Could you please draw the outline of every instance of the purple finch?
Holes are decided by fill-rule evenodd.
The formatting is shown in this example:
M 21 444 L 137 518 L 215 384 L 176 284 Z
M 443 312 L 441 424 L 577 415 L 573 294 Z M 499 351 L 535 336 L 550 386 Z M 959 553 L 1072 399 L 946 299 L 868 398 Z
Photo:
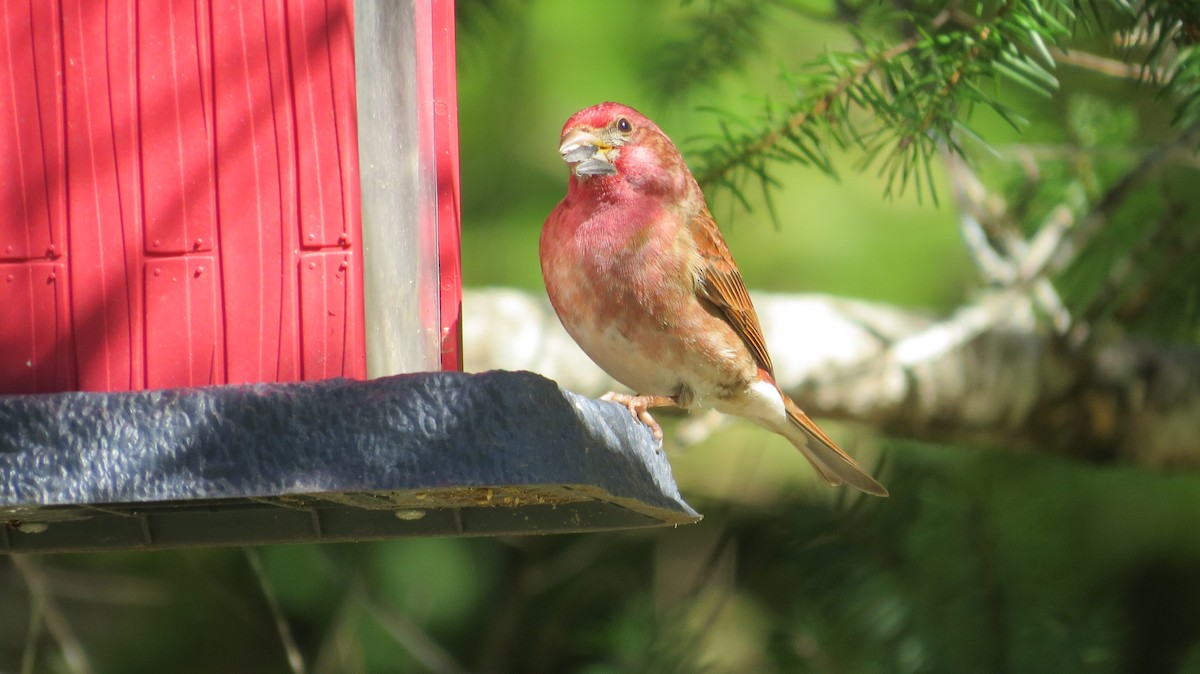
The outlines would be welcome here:
M 549 298 L 566 330 L 588 355 L 613 378 L 636 391 L 637 395 L 611 393 L 604 398 L 622 403 L 661 439 L 661 431 L 647 411 L 655 407 L 709 408 L 745 418 L 790 440 L 829 485 L 847 484 L 869 494 L 884 496 L 889 492 L 847 455 L 777 386 L 761 327 L 740 273 L 707 206 L 703 193 L 673 143 L 653 122 L 627 106 L 610 102 L 587 108 L 573 115 L 564 126 L 558 151 L 571 168 L 567 194 L 546 219 L 540 238 L 540 261 Z

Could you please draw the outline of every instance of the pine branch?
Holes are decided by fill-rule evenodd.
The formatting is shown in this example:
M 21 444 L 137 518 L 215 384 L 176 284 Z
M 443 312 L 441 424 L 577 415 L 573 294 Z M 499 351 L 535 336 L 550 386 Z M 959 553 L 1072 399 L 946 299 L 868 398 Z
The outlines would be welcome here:
M 867 77 L 894 59 L 918 46 L 921 40 L 920 36 L 914 36 L 861 62 L 848 73 L 835 80 L 812 102 L 811 106 L 798 109 L 779 124 L 768 128 L 756 135 L 749 135 L 733 141 L 734 147 L 725 150 L 719 149 L 703 161 L 704 165 L 697 173 L 697 179 L 702 187 L 720 184 L 731 185 L 736 171 L 747 166 L 758 165 L 786 139 L 798 139 L 798 134 L 807 123 L 828 113 L 833 105 L 854 86 L 862 85 Z M 949 15 L 944 15 L 934 23 L 940 25 Z M 819 165 L 828 165 L 823 161 L 814 161 Z
M 1147 80 L 1158 82 L 1166 81 L 1169 77 L 1168 71 L 1161 68 L 1121 61 L 1078 50 L 1056 48 L 1053 53 L 1056 62 L 1073 66 L 1115 78 L 1135 80 Z
M 1153 85 L 1176 105 L 1175 123 L 1187 127 L 1200 119 L 1200 10 L 1189 3 L 1149 0 L 1135 6 L 1122 0 L 1089 3 L 1094 11 L 1085 14 L 1073 0 L 1009 0 L 996 6 L 976 4 L 965 9 L 953 0 L 938 7 L 906 5 L 904 10 L 876 10 L 873 14 L 851 3 L 824 20 L 843 20 L 862 45 L 857 52 L 828 54 L 796 74 L 784 75 L 799 96 L 792 102 L 767 101 L 758 119 L 746 121 L 717 109 L 721 134 L 697 154 L 696 175 L 703 188 L 726 188 L 747 207 L 746 185 L 756 181 L 774 218 L 771 193 L 780 186 L 772 173 L 777 164 L 800 163 L 836 175 L 830 156 L 833 148 L 858 147 L 864 154 L 859 169 L 877 163 L 890 198 L 914 186 L 919 198 L 927 188 L 932 199 L 932 166 L 942 146 L 961 154 L 960 138 L 982 140 L 966 124 L 973 106 L 988 107 L 1018 130 L 1027 124 L 1022 116 L 1003 102 L 992 84 L 1003 80 L 1019 88 L 1049 96 L 1059 88 L 1053 71 L 1058 61 L 1115 77 L 1140 79 Z M 1126 42 L 1145 51 L 1140 65 L 1130 50 L 1124 62 L 1068 48 L 1066 41 L 1080 32 L 1108 32 L 1104 26 L 1113 21 L 1139 26 L 1139 37 L 1127 32 Z M 740 45 L 759 29 L 767 14 L 747 12 L 741 0 L 714 1 L 708 17 L 736 14 L 737 20 L 708 21 L 698 35 L 711 39 L 723 35 Z M 757 43 L 716 65 L 713 50 L 700 49 L 698 55 L 677 44 L 685 62 L 699 64 L 701 82 L 742 62 L 746 54 L 758 49 Z M 882 35 L 898 32 L 905 38 L 890 44 Z
M 1200 122 L 1200 5 L 1194 2 L 1181 2 L 1177 0 L 1143 0 L 1134 6 L 1119 0 L 1110 0 L 1121 14 L 1133 22 L 1135 28 L 1118 34 L 1118 43 L 1131 53 L 1137 49 L 1145 50 L 1140 79 L 1160 87 L 1161 96 L 1175 100 L 1175 114 L 1172 124 L 1189 125 Z
M 895 196 L 914 185 L 919 197 L 926 188 L 934 199 L 931 165 L 943 145 L 958 153 L 958 135 L 977 137 L 960 119 L 973 105 L 986 105 L 1018 129 L 1025 121 L 983 86 L 986 81 L 1003 79 L 1030 90 L 1049 95 L 1059 84 L 1049 70 L 1055 64 L 1045 43 L 1063 40 L 1070 32 L 1034 0 L 1005 3 L 993 14 L 985 17 L 965 13 L 952 4 L 925 21 L 908 14 L 902 23 L 910 28 L 908 37 L 890 46 L 862 31 L 855 33 L 864 47 L 854 53 L 831 53 L 790 79 L 801 95 L 789 106 L 767 102 L 762 121 L 740 125 L 747 130 L 737 134 L 730 129 L 731 118 L 722 119 L 723 137 L 700 154 L 697 175 L 702 187 L 724 186 L 745 203 L 743 188 L 748 178 L 756 178 L 770 206 L 770 190 L 777 185 L 770 171 L 774 163 L 802 163 L 834 175 L 829 148 L 856 146 L 864 152 L 863 168 L 881 157 L 879 170 L 887 179 L 886 196 Z

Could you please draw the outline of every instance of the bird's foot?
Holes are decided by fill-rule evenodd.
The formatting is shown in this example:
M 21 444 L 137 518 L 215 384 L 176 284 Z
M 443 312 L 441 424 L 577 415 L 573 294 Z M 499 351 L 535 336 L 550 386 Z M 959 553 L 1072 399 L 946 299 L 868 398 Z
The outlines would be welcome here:
M 660 425 L 653 419 L 648 410 L 657 407 L 676 406 L 677 404 L 674 398 L 667 396 L 656 396 L 634 395 L 616 392 L 609 392 L 601 397 L 601 400 L 618 403 L 626 407 L 636 420 L 640 421 L 649 428 L 660 449 L 663 443 L 663 432 Z

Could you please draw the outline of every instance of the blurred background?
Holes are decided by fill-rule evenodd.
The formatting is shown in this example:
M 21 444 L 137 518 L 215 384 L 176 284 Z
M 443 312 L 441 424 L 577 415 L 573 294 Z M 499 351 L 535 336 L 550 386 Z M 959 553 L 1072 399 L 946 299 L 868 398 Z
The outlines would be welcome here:
M 822 486 L 787 442 L 740 422 L 719 427 L 699 445 L 666 445 L 683 494 L 706 518 L 696 525 L 666 530 L 503 539 L 437 539 L 358 544 L 0 558 L 0 672 L 495 672 L 602 674 L 632 672 L 1200 672 L 1200 479 L 1191 472 L 1145 468 L 1125 461 L 1083 460 L 1027 447 L 932 444 L 888 436 L 864 424 L 821 422 L 885 482 L 893 496 L 877 500 Z M 721 139 L 722 120 L 760 116 L 765 101 L 796 97 L 787 76 L 829 52 L 858 50 L 865 24 L 844 13 L 858 3 L 461 0 L 458 7 L 464 285 L 513 287 L 542 293 L 536 245 L 542 220 L 564 193 L 568 173 L 556 151 L 561 125 L 576 110 L 609 99 L 630 104 L 656 121 L 692 161 Z M 962 236 L 943 165 L 934 157 L 929 185 L 886 196 L 889 176 L 852 146 L 830 153 L 837 178 L 809 165 L 778 164 L 770 209 L 752 182 L 741 200 L 727 188 L 709 191 L 714 211 L 751 289 L 840 295 L 945 316 L 986 288 Z M 1047 97 L 999 82 L 996 94 L 1029 121 L 1018 130 L 985 105 L 962 115 L 996 153 L 972 146 L 979 173 L 993 188 L 1017 201 L 1030 170 L 1014 157 L 1022 147 L 1045 178 L 1028 202 L 1088 204 L 1151 149 L 1176 135 L 1172 102 L 1133 78 L 1059 65 L 1060 90 Z M 1172 263 L 1180 284 L 1164 286 L 1140 321 L 1117 327 L 1148 340 L 1194 350 L 1199 340 L 1194 254 Z M 1195 149 L 1171 189 L 1150 193 L 1123 210 L 1111 236 L 1096 238 L 1094 258 L 1109 261 L 1168 202 L 1184 210 L 1182 231 L 1196 231 Z M 745 10 L 715 17 L 754 26 L 745 43 L 704 43 L 705 25 L 724 6 Z M 1120 61 L 1108 35 L 1084 34 L 1076 41 Z M 1065 276 L 1067 290 L 1088 285 L 1078 270 Z M 713 54 L 720 67 L 696 66 L 695 54 Z M 1167 266 L 1149 249 L 1137 266 Z M 668 440 L 678 419 L 667 416 Z

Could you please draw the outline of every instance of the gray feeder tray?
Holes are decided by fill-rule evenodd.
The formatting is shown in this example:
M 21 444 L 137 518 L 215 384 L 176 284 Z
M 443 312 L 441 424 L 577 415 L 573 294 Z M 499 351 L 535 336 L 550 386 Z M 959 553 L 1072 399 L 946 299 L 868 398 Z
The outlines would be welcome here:
M 0 552 L 36 552 L 379 539 L 415 536 L 475 536 L 594 531 L 691 523 L 701 517 L 681 499 L 664 455 L 658 451 L 647 429 L 616 404 L 595 401 L 564 391 L 547 379 L 527 372 L 491 372 L 482 374 L 422 373 L 367 381 L 335 380 L 294 384 L 264 384 L 134 392 L 0 396 Z

